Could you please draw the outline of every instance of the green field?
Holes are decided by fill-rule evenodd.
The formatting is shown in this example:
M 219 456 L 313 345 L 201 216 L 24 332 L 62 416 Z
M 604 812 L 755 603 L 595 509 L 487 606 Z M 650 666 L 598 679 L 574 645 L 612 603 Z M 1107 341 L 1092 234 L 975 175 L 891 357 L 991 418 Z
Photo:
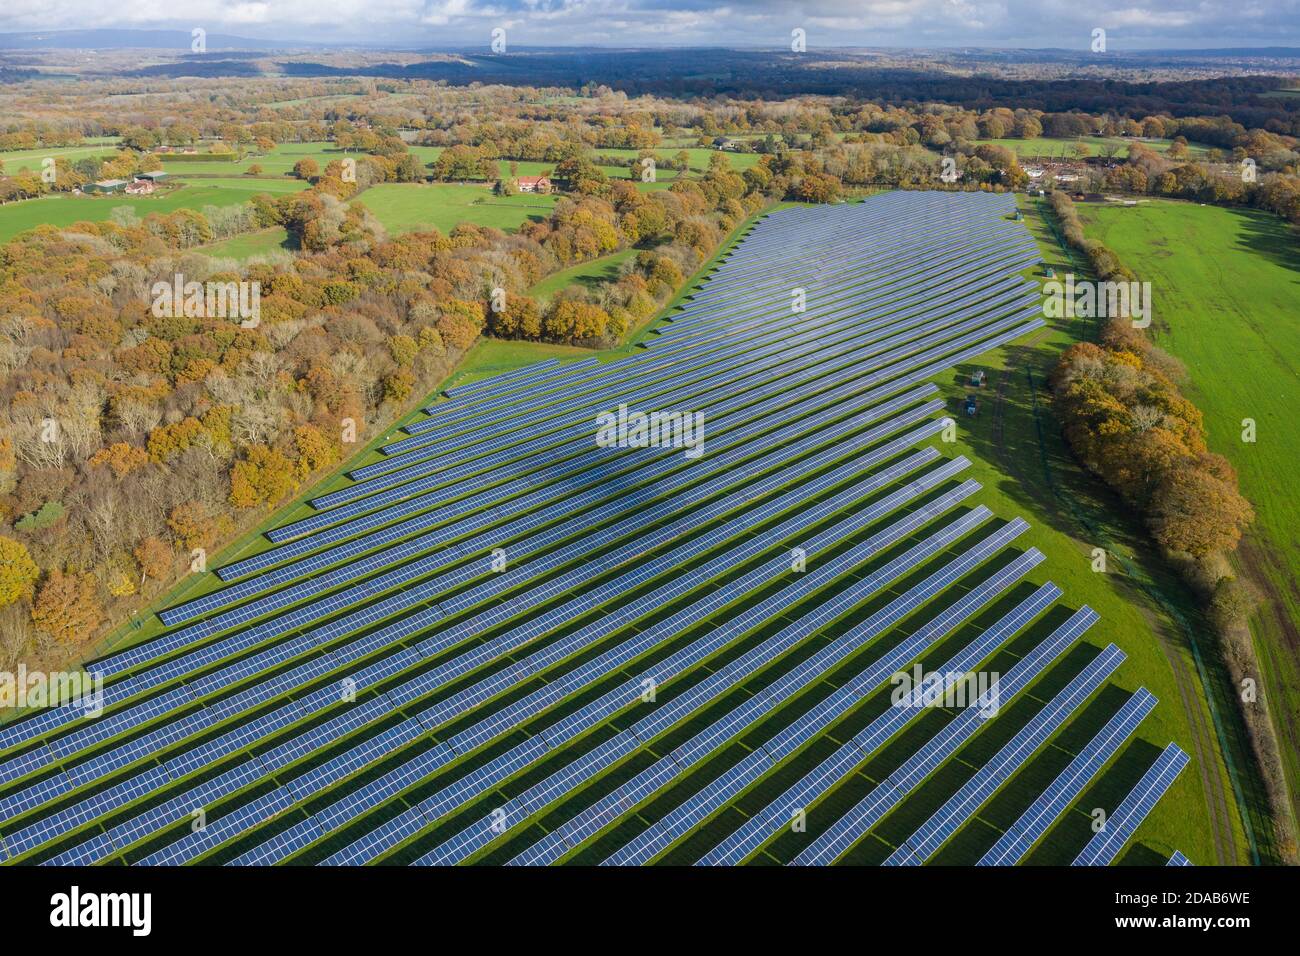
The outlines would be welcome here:
M 41 225 L 66 226 L 82 221 L 96 222 L 110 220 L 114 208 L 130 207 L 141 217 L 154 213 L 169 213 L 182 208 L 200 211 L 205 206 L 227 206 L 246 202 L 255 195 L 269 191 L 254 180 L 238 180 L 228 185 L 188 185 L 148 197 L 133 197 L 124 195 L 78 196 L 56 194 L 35 199 L 0 205 L 0 242 L 6 242 L 20 233 Z
M 290 234 L 285 228 L 279 226 L 261 230 L 203 246 L 199 250 L 213 257 L 230 258 L 245 261 L 255 256 L 284 251 L 292 251 L 294 247 Z
M 198 173 L 222 176 L 237 176 L 245 172 L 253 165 L 261 166 L 264 174 L 290 175 L 297 161 L 306 158 L 314 159 L 322 170 L 330 162 L 348 157 L 359 158 L 364 154 L 356 152 L 345 153 L 330 142 L 280 143 L 267 154 L 250 153 L 237 163 L 217 160 L 204 161 L 200 160 L 191 161 L 170 159 L 164 154 L 161 158 L 164 171 L 179 176 Z
M 1188 395 L 1204 413 L 1210 447 L 1228 457 L 1239 471 L 1242 491 L 1255 507 L 1257 522 L 1238 555 L 1267 591 L 1269 603 L 1253 620 L 1256 647 L 1267 674 L 1275 724 L 1279 726 L 1293 797 L 1300 793 L 1300 652 L 1296 628 L 1300 612 L 1300 499 L 1287 479 L 1300 461 L 1300 435 L 1293 406 L 1300 398 L 1300 263 L 1296 231 L 1267 213 L 1160 200 L 1135 207 L 1079 206 L 1090 234 L 1111 247 L 1142 281 L 1152 282 L 1156 341 L 1186 364 L 1189 375 Z M 1256 422 L 1257 440 L 1251 443 L 1241 440 L 1245 418 Z
M 109 157 L 115 154 L 116 136 L 90 141 L 82 146 L 42 148 L 27 150 L 0 152 L 0 168 L 4 175 L 13 175 L 25 170 L 39 171 L 43 160 L 49 156 L 73 161 L 91 156 Z
M 177 174 L 168 177 L 168 181 L 187 185 L 192 187 L 219 188 L 268 193 L 276 195 L 302 191 L 311 186 L 307 182 L 291 178 L 275 178 L 244 176 L 221 177 L 206 175 L 192 175 L 188 176 Z
M 359 199 L 391 233 L 404 233 L 432 227 L 447 234 L 458 223 L 467 222 L 513 232 L 528 220 L 540 221 L 547 217 L 558 198 L 554 195 L 521 194 L 511 197 L 495 196 L 487 186 L 452 184 L 402 184 L 386 183 L 367 189 Z
M 1083 137 L 1072 139 L 1038 137 L 1033 139 L 1009 138 L 976 141 L 976 145 L 990 143 L 1013 150 L 1023 159 L 1044 158 L 1074 158 L 1076 145 L 1081 145 L 1087 150 L 1086 155 L 1093 156 L 1100 154 L 1104 146 L 1116 147 L 1119 159 L 1127 157 L 1129 144 L 1136 142 L 1157 152 L 1166 153 L 1173 141 L 1165 139 L 1137 139 L 1125 137 Z M 1208 151 L 1207 147 L 1194 143 L 1188 143 L 1188 151 L 1193 158 L 1204 156 Z
M 555 294 L 568 286 L 576 284 L 588 288 L 592 288 L 602 283 L 612 281 L 619 276 L 623 263 L 634 257 L 636 250 L 629 248 L 555 273 L 545 278 L 528 290 L 529 295 L 542 301 L 548 300 Z
M 688 155 L 689 171 L 699 173 L 708 169 L 711 157 L 719 153 L 719 150 L 697 147 L 688 147 L 682 148 L 662 147 L 655 150 L 656 155 L 663 158 L 671 158 L 684 149 Z M 720 154 L 725 156 L 733 169 L 742 171 L 758 164 L 760 158 L 759 154 L 724 151 Z M 597 149 L 596 153 L 597 159 L 604 156 L 636 159 L 639 154 L 639 150 L 625 149 Z M 672 171 L 664 170 L 664 174 Z

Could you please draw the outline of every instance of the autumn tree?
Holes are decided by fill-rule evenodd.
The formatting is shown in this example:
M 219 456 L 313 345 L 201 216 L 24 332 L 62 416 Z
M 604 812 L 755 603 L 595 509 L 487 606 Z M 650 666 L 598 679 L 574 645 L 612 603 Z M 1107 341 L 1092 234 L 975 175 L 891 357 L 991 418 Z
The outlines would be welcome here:
M 293 465 L 281 451 L 261 445 L 254 445 L 249 448 L 245 459 L 235 463 L 230 476 L 230 501 L 239 508 L 250 508 L 262 504 L 276 505 L 298 486 Z
M 93 574 L 65 573 L 57 568 L 49 576 L 37 595 L 32 608 L 32 618 L 37 627 L 62 644 L 73 645 L 91 636 L 104 617 L 96 580 Z
M 1193 468 L 1178 468 L 1169 472 L 1154 493 L 1150 508 L 1150 522 L 1154 536 L 1161 545 L 1172 551 L 1186 553 L 1196 557 L 1235 549 L 1243 531 L 1253 520 L 1253 510 L 1233 485 L 1204 470 Z
M 39 577 L 40 570 L 23 543 L 8 537 L 0 536 L 0 608 L 31 595 L 35 583 Z
M 175 562 L 174 552 L 163 540 L 155 536 L 147 536 L 140 541 L 133 553 L 143 578 L 159 581 L 164 580 L 169 574 Z

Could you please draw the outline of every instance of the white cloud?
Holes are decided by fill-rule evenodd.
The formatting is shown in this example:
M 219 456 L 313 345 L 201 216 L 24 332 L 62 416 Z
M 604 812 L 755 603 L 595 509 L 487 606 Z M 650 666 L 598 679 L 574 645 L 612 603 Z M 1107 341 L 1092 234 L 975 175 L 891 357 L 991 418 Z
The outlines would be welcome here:
M 1046 46 L 1085 49 L 1093 26 L 1105 26 L 1112 50 L 1157 46 L 1300 45 L 1300 0 L 1095 0 L 1083 5 L 1074 0 L 794 0 L 536 0 L 164 0 L 126 0 L 113 4 L 83 0 L 7 0 L 0 10 L 0 32 L 96 28 L 185 29 L 200 25 L 209 31 L 276 39 L 387 40 L 409 45 L 450 45 L 481 40 L 485 27 L 510 23 L 514 44 L 671 43 L 697 45 L 781 45 L 793 25 L 808 28 L 810 44 L 872 46 Z

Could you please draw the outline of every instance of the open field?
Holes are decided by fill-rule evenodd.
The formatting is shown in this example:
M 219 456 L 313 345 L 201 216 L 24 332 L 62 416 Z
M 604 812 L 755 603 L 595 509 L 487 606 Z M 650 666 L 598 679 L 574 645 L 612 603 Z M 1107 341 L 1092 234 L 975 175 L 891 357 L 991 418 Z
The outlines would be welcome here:
M 1081 145 L 1089 156 L 1099 155 L 1105 146 L 1114 147 L 1117 151 L 1116 155 L 1122 159 L 1128 155 L 1128 147 L 1133 141 L 1160 153 L 1167 152 L 1173 141 L 1164 139 L 1135 139 L 1123 137 L 1084 137 L 1073 139 L 1038 137 L 1033 139 L 1009 138 L 977 141 L 981 143 L 992 143 L 1015 151 L 1022 159 L 1043 158 L 1071 158 L 1077 155 L 1076 148 Z M 1190 142 L 1187 149 L 1192 157 L 1202 156 L 1209 150 L 1205 146 Z
M 1245 854 L 1231 806 L 1208 810 L 1221 770 L 1192 725 L 1157 615 L 1145 606 L 1142 582 L 1089 568 L 1092 547 L 1128 548 L 1122 528 L 1080 531 L 1059 499 L 1103 505 L 1042 426 L 1033 374 L 1080 329 L 1032 323 L 1033 283 L 1005 281 L 1043 255 L 1007 217 L 1010 196 L 911 193 L 842 206 L 783 209 L 762 220 L 716 271 L 740 286 L 710 305 L 708 282 L 633 364 L 589 369 L 557 388 L 519 381 L 408 417 L 385 454 L 369 450 L 270 524 L 281 530 L 222 555 L 165 611 L 105 657 L 112 715 L 185 679 L 189 697 L 159 705 L 121 734 L 76 746 L 105 755 L 135 738 L 166 768 L 146 788 L 121 786 L 133 761 L 86 765 L 78 784 L 0 827 L 8 854 L 70 861 L 455 862 L 594 862 L 644 845 L 636 859 L 691 862 L 776 808 L 746 859 L 881 862 L 1028 725 L 1048 719 L 1067 686 L 1084 688 L 996 786 L 997 794 L 932 858 L 974 863 L 1142 686 L 1160 702 L 1068 800 L 1060 819 L 1021 847 L 1028 863 L 1068 862 L 1091 841 L 1091 808 L 1112 811 L 1171 740 L 1193 759 L 1118 855 L 1122 863 L 1162 863 L 1177 848 L 1199 863 Z M 547 404 L 589 392 L 590 408 L 664 402 L 707 409 L 709 451 L 694 463 L 676 452 L 642 456 L 593 446 L 584 421 L 564 426 Z M 1006 684 L 995 720 L 973 723 L 963 706 L 891 706 L 888 678 L 915 660 L 927 670 L 996 673 Z M 897 235 L 892 201 L 909 203 L 911 236 L 897 248 L 865 240 L 812 286 L 807 314 L 791 315 L 788 294 L 805 258 L 825 251 L 825 218 L 853 216 L 861 236 Z M 849 739 L 870 729 L 841 771 L 807 801 L 807 832 L 791 832 L 783 791 Z M 10 736 L 0 736 L 1 808 L 46 771 Z M 858 262 L 884 256 L 871 295 L 894 303 L 885 326 L 836 311 L 867 297 Z M 197 833 L 166 795 L 203 792 L 208 826 Z M 956 409 L 975 367 L 991 371 L 977 418 Z M 513 366 L 512 343 L 483 343 L 471 363 Z M 50 810 L 76 808 L 93 792 L 99 826 L 73 812 L 46 830 Z M 697 358 L 652 365 L 692 338 L 710 344 Z M 527 475 L 544 498 L 523 505 L 511 477 Z M 877 801 L 863 829 L 846 812 L 863 798 Z M 571 780 L 552 775 L 580 756 L 586 769 Z M 943 411 L 957 418 L 956 442 L 944 439 Z M 1100 669 L 1110 641 L 1128 658 Z M 705 807 L 682 828 L 670 822 L 689 806 Z M 234 725 L 251 729 L 236 745 L 225 740 Z M 481 403 L 514 393 L 502 411 Z M 1101 616 L 1090 630 L 1084 603 Z
M 62 158 L 71 161 L 91 156 L 109 157 L 115 153 L 116 136 L 89 141 L 82 146 L 68 147 L 39 148 L 28 150 L 0 151 L 0 167 L 5 175 L 13 175 L 25 170 L 40 172 L 42 161 L 48 157 Z
M 689 168 L 692 173 L 699 173 L 707 170 L 711 157 L 719 152 L 713 149 L 696 147 L 661 147 L 654 150 L 658 157 L 671 158 L 684 149 L 689 157 Z M 722 155 L 726 157 L 732 168 L 742 171 L 757 164 L 760 158 L 759 154 L 722 151 Z M 636 159 L 640 151 L 628 149 L 600 149 L 596 151 L 597 159 L 604 156 Z M 665 173 L 672 172 L 665 169 Z
M 395 233 L 415 231 L 431 226 L 445 233 L 462 221 L 512 231 L 530 219 L 540 221 L 546 217 L 558 198 L 554 195 L 521 194 L 511 197 L 495 196 L 487 186 L 452 184 L 401 184 L 387 183 L 370 188 L 360 195 L 358 200 L 372 211 L 388 230 Z
M 542 301 L 548 300 L 555 294 L 571 285 L 579 285 L 590 288 L 615 279 L 619 276 L 622 264 L 635 257 L 636 249 L 630 248 L 600 258 L 588 261 L 548 276 L 528 290 L 529 295 Z
M 292 251 L 292 238 L 284 227 L 272 227 L 203 246 L 198 250 L 214 257 L 227 257 L 245 261 L 253 257 L 279 251 Z
M 1300 636 L 1296 630 L 1300 609 L 1300 502 L 1291 483 L 1279 477 L 1291 474 L 1300 458 L 1300 429 L 1295 426 L 1294 404 L 1300 397 L 1300 335 L 1300 264 L 1295 231 L 1266 213 L 1163 201 L 1133 207 L 1079 206 L 1091 234 L 1111 247 L 1142 281 L 1152 282 L 1156 341 L 1187 365 L 1188 395 L 1204 413 L 1210 448 L 1227 456 L 1239 472 L 1242 491 L 1255 507 L 1257 520 L 1238 556 L 1266 589 L 1269 603 L 1253 620 L 1256 648 L 1263 664 L 1293 796 L 1300 794 Z M 1257 441 L 1243 442 L 1243 421 L 1256 422 Z
M 169 159 L 166 155 L 161 157 L 164 171 L 178 176 L 199 173 L 223 176 L 237 176 L 245 172 L 251 165 L 260 165 L 265 174 L 291 175 L 294 166 L 300 159 L 307 158 L 315 160 L 322 169 L 330 162 L 348 157 L 357 158 L 364 154 L 357 152 L 345 152 L 330 142 L 279 143 L 272 151 L 264 155 L 251 153 L 238 162 Z
M 108 221 L 114 208 L 130 207 L 141 217 L 154 213 L 169 213 L 182 208 L 200 210 L 206 205 L 221 206 L 234 205 L 248 201 L 255 195 L 271 191 L 259 185 L 259 180 L 238 180 L 229 185 L 201 185 L 196 182 L 149 197 L 134 197 L 122 195 L 89 196 L 53 195 L 0 205 L 0 242 L 7 241 L 20 233 L 40 225 L 67 226 L 80 221 Z
M 277 195 L 302 191 L 310 187 L 307 182 L 290 178 L 275 178 L 244 176 L 221 177 L 208 175 L 187 175 L 178 174 L 167 177 L 169 181 L 197 187 L 226 188 L 244 191 L 249 190 Z

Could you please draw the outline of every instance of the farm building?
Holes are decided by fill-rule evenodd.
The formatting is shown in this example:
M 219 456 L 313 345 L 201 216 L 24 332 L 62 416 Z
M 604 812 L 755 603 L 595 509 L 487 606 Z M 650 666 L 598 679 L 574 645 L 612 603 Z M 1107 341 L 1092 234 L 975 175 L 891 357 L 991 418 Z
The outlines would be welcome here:
M 167 177 L 167 172 L 160 170 L 137 173 L 135 177 L 136 180 L 145 180 L 150 181 L 156 184 Z
M 88 184 L 82 187 L 83 192 L 94 194 L 102 194 L 123 192 L 126 188 L 128 184 L 126 180 L 122 179 L 111 179 Z
M 518 178 L 518 185 L 520 192 L 548 194 L 552 191 L 552 184 L 550 179 L 545 176 L 526 176 Z
M 125 188 L 125 192 L 130 195 L 150 195 L 156 190 L 153 182 L 146 179 L 137 179 Z

